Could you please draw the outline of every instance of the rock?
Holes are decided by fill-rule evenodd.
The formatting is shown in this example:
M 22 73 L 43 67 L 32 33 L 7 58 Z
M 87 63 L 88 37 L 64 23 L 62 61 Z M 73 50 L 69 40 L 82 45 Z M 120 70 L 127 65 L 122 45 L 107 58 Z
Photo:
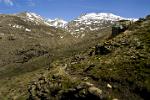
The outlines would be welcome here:
M 117 98 L 113 98 L 115 99 L 111 99 L 114 100 L 119 100 Z
M 84 81 L 86 81 L 90 78 L 86 77 L 80 78 Z
M 103 44 L 102 46 L 96 45 L 95 48 L 95 55 L 105 55 L 111 52 L 109 51 L 111 50 L 107 49 Z
M 95 96 L 100 96 L 102 94 L 102 90 L 99 89 L 99 88 L 92 86 L 93 87 L 89 87 L 88 91 L 92 94 L 97 95 Z
M 71 62 L 71 65 L 77 64 L 79 62 Z
M 111 89 L 113 87 L 109 84 L 107 84 L 107 87 Z
M 93 84 L 89 82 L 85 82 L 86 85 L 89 86 L 95 86 Z
M 77 89 L 79 90 L 84 88 L 83 87 L 82 85 L 78 85 L 76 88 Z

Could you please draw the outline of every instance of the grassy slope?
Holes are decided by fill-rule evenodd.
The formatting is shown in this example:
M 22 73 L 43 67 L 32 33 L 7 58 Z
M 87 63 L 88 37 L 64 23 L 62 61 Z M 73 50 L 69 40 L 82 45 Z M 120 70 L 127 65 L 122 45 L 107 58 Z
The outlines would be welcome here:
M 0 85 L 3 87 L 0 87 L 0 98 L 3 99 L 11 99 L 13 98 L 18 99 L 18 100 L 27 98 L 28 94 L 28 85 L 30 81 L 36 79 L 39 75 L 40 73 L 44 73 L 49 66 L 52 60 L 53 61 L 60 59 L 60 60 L 73 55 L 82 50 L 88 49 L 91 46 L 99 42 L 99 40 L 103 38 L 104 37 L 100 38 L 99 38 L 91 42 L 90 41 L 86 41 L 70 46 L 68 46 L 64 47 L 63 45 L 53 50 L 54 49 L 48 49 L 44 47 L 42 47 L 39 48 L 33 45 L 25 47 L 22 45 L 24 47 L 17 49 L 21 51 L 31 50 L 29 49 L 34 48 L 35 48 L 35 52 L 36 50 L 40 50 L 40 51 L 44 48 L 44 50 L 48 51 L 48 54 L 46 54 L 42 56 L 36 57 L 36 56 L 30 59 L 27 62 L 21 63 L 10 62 L 9 64 L 5 64 L 5 66 L 2 66 L 0 70 Z M 3 40 L 0 41 L 4 41 L 4 45 L 11 43 L 11 47 L 8 48 L 13 48 L 13 46 L 18 46 L 13 44 L 18 41 L 17 40 L 13 41 L 7 41 Z M 21 55 L 18 56 L 13 58 L 15 58 L 20 57 Z M 15 47 L 13 51 L 17 50 Z M 15 55 L 16 56 L 14 52 L 13 55 Z M 6 50 L 2 51 L 4 52 Z M 3 48 L 5 49 L 7 48 Z M 11 49 L 9 50 L 11 51 Z M 42 70 L 44 71 L 41 71 Z
M 114 38 L 104 42 L 103 45 L 110 48 L 111 52 L 106 55 L 101 55 L 89 57 L 83 61 L 76 65 L 70 66 L 70 68 L 72 68 L 73 72 L 76 72 L 89 77 L 93 80 L 101 87 L 109 91 L 109 90 L 105 88 L 107 83 L 111 84 L 114 88 L 111 90 L 109 94 L 113 96 L 117 97 L 121 99 L 138 99 L 142 98 L 145 99 L 149 98 L 150 92 L 150 44 L 149 46 L 150 40 L 150 20 L 148 20 L 144 22 L 138 22 L 133 25 L 130 29 L 130 30 L 123 33 Z M 95 65 L 94 67 L 90 68 L 84 72 L 85 69 L 91 65 Z
M 55 59 L 48 73 L 44 72 L 44 79 L 37 78 L 36 85 L 31 84 L 31 94 L 33 99 L 42 98 L 49 98 L 58 99 L 59 96 L 64 96 L 64 93 L 67 94 L 65 100 L 69 98 L 68 96 L 74 95 L 72 99 L 81 99 L 83 96 L 85 100 L 90 98 L 88 88 L 83 88 L 81 83 L 86 82 L 94 84 L 94 88 L 101 89 L 103 93 L 101 98 L 111 100 L 115 98 L 126 100 L 139 100 L 143 99 L 148 100 L 150 92 L 150 71 L 149 67 L 150 63 L 150 47 L 149 43 L 150 39 L 150 20 L 145 20 L 147 21 L 137 22 L 131 26 L 128 30 L 121 34 L 111 39 L 105 40 L 100 42 L 99 44 L 109 49 L 110 52 L 102 55 L 101 54 L 97 55 L 94 55 L 95 47 L 78 52 L 79 53 L 70 57 L 63 57 L 63 59 Z M 78 86 L 81 87 L 81 91 L 76 90 Z M 89 52 L 93 52 L 93 56 L 89 56 Z M 33 87 L 40 88 L 37 90 Z M 112 88 L 108 87 L 108 83 Z M 40 85 L 42 81 L 42 85 Z M 71 81 L 74 80 L 74 82 Z
M 148 18 L 146 21 L 138 22 L 134 23 L 128 30 L 121 34 L 113 38 L 103 42 L 100 42 L 100 44 L 110 49 L 110 53 L 102 55 L 96 55 L 90 56 L 88 55 L 90 51 L 94 51 L 94 48 L 84 51 L 73 57 L 72 57 L 59 62 L 61 63 L 65 63 L 68 65 L 67 70 L 70 74 L 78 77 L 85 78 L 87 77 L 89 82 L 90 81 L 100 88 L 103 89 L 104 93 L 110 98 L 108 99 L 115 98 L 126 100 L 138 100 L 143 99 L 147 100 L 150 96 L 150 43 L 150 21 Z M 112 90 L 107 87 L 107 84 L 109 84 L 112 86 Z M 75 64 L 71 63 L 73 62 L 77 63 Z

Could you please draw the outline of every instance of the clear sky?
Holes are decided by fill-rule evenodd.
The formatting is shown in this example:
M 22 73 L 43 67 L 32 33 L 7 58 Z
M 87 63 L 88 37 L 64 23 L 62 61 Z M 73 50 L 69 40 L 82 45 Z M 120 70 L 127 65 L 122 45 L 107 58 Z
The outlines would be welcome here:
M 25 11 L 34 12 L 46 18 L 61 18 L 66 20 L 70 20 L 75 18 L 79 16 L 84 13 L 97 12 L 102 12 L 113 13 L 120 16 L 125 17 L 131 17 L 136 18 L 143 17 L 146 15 L 150 14 L 150 0 L 0 0 L 0 13 L 6 13 L 4 14 L 11 13 L 16 13 Z

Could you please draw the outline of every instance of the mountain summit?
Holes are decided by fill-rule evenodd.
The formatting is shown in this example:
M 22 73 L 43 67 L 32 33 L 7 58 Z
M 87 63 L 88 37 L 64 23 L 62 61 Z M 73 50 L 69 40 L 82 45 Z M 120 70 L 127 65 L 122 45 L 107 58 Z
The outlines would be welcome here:
M 133 20 L 134 21 L 138 19 L 130 18 L 126 18 L 119 16 L 116 15 L 111 13 L 88 13 L 83 15 L 79 17 L 78 17 L 76 21 L 80 21 L 89 20 L 106 20 L 109 21 L 107 20 L 112 21 L 127 20 Z
M 53 20 L 52 19 L 48 19 L 44 18 L 41 16 L 35 13 L 31 12 L 21 12 L 23 13 L 16 14 L 14 15 L 18 15 L 17 16 L 22 18 L 27 21 L 35 22 L 37 24 L 43 24 L 57 28 L 64 28 L 67 23 L 67 21 L 62 20 L 64 19 L 59 19 L 57 18 Z
M 113 13 L 86 13 L 88 14 L 84 14 L 80 16 L 74 20 L 73 20 L 67 24 L 66 28 L 69 32 L 77 37 L 80 37 L 85 36 L 84 33 L 94 32 L 102 30 L 112 26 L 115 22 L 121 20 L 126 20 L 135 21 L 138 19 L 130 18 L 126 18 L 112 14 Z

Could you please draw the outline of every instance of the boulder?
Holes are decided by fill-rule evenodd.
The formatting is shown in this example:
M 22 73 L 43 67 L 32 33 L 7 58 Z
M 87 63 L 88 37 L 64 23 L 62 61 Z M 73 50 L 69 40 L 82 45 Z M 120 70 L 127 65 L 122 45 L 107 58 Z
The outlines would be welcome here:
M 105 55 L 111 52 L 109 51 L 111 50 L 107 49 L 103 44 L 102 46 L 96 45 L 95 48 L 95 55 Z

